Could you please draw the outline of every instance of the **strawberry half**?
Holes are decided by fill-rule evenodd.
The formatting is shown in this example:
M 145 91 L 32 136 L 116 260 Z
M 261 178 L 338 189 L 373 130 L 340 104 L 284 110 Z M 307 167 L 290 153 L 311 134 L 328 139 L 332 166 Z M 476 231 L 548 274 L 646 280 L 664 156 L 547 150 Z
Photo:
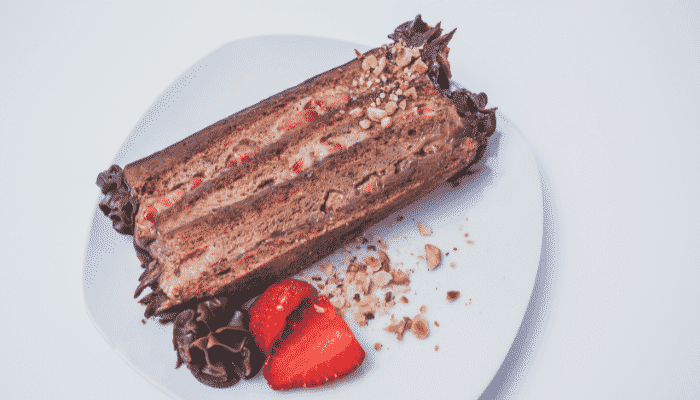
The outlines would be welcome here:
M 268 358 L 263 368 L 263 374 L 270 386 L 275 390 L 290 389 L 302 387 L 314 387 L 353 372 L 364 360 L 365 352 L 343 319 L 335 310 L 326 297 L 317 297 L 301 305 L 298 317 L 292 322 L 272 356 Z
M 276 341 L 281 335 L 287 323 L 288 316 L 306 300 L 315 297 L 317 293 L 315 288 L 306 282 L 288 279 L 272 285 L 259 297 L 250 309 L 250 320 L 249 327 L 259 348 L 269 357 Z

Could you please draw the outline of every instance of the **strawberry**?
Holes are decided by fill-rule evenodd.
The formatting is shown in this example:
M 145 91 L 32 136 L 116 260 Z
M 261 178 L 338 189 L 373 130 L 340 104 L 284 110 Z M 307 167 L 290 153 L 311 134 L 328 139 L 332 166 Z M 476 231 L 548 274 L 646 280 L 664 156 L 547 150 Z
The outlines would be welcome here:
M 290 318 L 290 324 L 272 355 L 267 360 L 263 368 L 263 374 L 270 386 L 276 390 L 318 386 L 332 380 L 346 375 L 354 371 L 364 360 L 365 352 L 343 319 L 335 310 L 327 298 L 319 296 L 301 305 L 298 316 Z
M 257 344 L 264 354 L 270 355 L 273 346 L 282 333 L 287 323 L 288 316 L 303 302 L 316 296 L 316 289 L 308 283 L 298 280 L 288 279 L 272 285 L 259 297 L 250 309 L 250 321 L 249 326 Z

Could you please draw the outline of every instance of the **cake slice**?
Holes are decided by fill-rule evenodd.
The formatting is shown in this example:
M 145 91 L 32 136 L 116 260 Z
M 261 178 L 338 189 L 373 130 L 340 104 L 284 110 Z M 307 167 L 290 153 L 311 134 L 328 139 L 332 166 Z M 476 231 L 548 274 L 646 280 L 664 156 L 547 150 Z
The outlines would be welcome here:
M 147 286 L 153 290 L 140 301 L 147 305 L 146 315 L 163 314 L 183 304 L 226 293 L 241 303 L 264 291 L 266 287 L 304 269 L 362 233 L 368 227 L 424 195 L 442 183 L 473 165 L 482 155 L 488 138 L 496 128 L 495 109 L 486 109 L 486 94 L 450 90 L 449 42 L 455 31 L 443 35 L 439 23 L 432 28 L 419 17 L 402 24 L 389 37 L 395 42 L 357 55 L 352 61 L 317 76 L 232 115 L 159 152 L 125 166 L 123 171 L 116 165 L 98 176 L 98 183 L 106 195 L 100 206 L 119 232 L 134 235 L 134 245 L 145 270 L 136 291 L 137 298 Z

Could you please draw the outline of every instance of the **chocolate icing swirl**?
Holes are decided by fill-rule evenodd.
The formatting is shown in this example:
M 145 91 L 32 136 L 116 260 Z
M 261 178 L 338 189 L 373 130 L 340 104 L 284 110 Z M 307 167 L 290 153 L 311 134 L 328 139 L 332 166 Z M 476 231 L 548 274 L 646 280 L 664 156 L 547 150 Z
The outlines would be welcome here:
M 138 208 L 138 202 L 137 197 L 133 196 L 124 178 L 122 169 L 117 165 L 112 165 L 110 168 L 100 173 L 97 178 L 96 183 L 101 189 L 104 196 L 98 205 L 102 212 L 112 220 L 114 229 L 120 233 L 128 235 L 133 235 L 134 231 L 134 217 Z
M 174 322 L 173 335 L 173 344 L 177 354 L 176 369 L 185 364 L 197 380 L 209 386 L 220 388 L 232 386 L 241 379 L 249 379 L 255 376 L 263 366 L 264 356 L 255 343 L 251 333 L 248 329 L 246 312 L 228 306 L 227 297 L 218 297 L 197 304 L 196 309 L 188 309 L 179 313 Z

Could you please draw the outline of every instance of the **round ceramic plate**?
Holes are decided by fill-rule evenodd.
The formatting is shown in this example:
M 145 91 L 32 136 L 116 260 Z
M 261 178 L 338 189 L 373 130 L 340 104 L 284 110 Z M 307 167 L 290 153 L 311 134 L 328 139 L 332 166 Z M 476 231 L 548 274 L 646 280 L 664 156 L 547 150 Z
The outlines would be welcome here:
M 540 178 L 533 154 L 519 130 L 498 111 L 497 130 L 491 138 L 485 161 L 476 172 L 461 179 L 458 186 L 445 184 L 408 207 L 399 211 L 366 232 L 365 238 L 382 237 L 393 266 L 413 270 L 407 304 L 400 303 L 390 311 L 398 318 L 415 316 L 424 304 L 431 333 L 422 341 L 409 333 L 400 341 L 382 328 L 389 324 L 389 316 L 379 316 L 360 327 L 348 314 L 345 319 L 368 354 L 362 366 L 349 376 L 318 388 L 276 392 L 269 388 L 261 374 L 227 389 L 214 389 L 198 383 L 185 367 L 175 370 L 176 355 L 172 343 L 172 328 L 153 321 L 142 323 L 144 307 L 132 298 L 141 270 L 129 236 L 117 234 L 97 206 L 87 245 L 83 286 L 88 311 L 97 329 L 117 352 L 145 378 L 174 398 L 320 398 L 330 395 L 337 399 L 370 396 L 393 398 L 447 398 L 476 399 L 489 384 L 507 354 L 523 318 L 533 288 L 540 257 L 543 222 L 543 208 Z M 217 50 L 190 68 L 157 99 L 127 138 L 113 162 L 123 166 L 163 148 L 235 112 L 355 57 L 353 49 L 368 50 L 366 46 L 326 39 L 292 36 L 266 36 L 235 41 Z M 443 261 L 439 267 L 428 272 L 424 257 L 426 244 L 433 244 L 443 251 Z M 317 269 L 331 261 L 342 267 L 350 254 L 342 249 L 311 267 Z M 418 232 L 418 221 L 431 226 L 433 233 L 425 237 Z M 459 290 L 460 298 L 447 302 L 446 291 Z M 384 345 L 378 352 L 374 349 L 375 342 Z M 362 257 L 364 249 L 355 254 Z

